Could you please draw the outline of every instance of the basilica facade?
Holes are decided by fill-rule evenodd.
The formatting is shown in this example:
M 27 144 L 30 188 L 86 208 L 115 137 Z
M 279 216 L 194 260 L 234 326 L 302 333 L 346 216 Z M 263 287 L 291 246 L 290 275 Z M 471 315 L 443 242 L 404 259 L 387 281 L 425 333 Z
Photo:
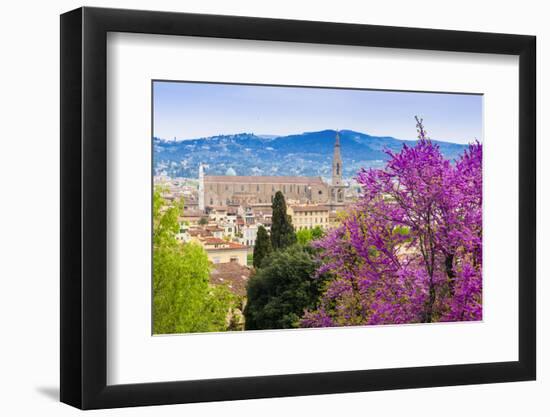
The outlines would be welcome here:
M 207 207 L 237 205 L 244 206 L 258 204 L 271 204 L 277 191 L 282 192 L 287 201 L 302 204 L 326 204 L 335 207 L 344 203 L 344 194 L 346 186 L 342 179 L 342 164 L 339 134 L 336 133 L 333 155 L 332 170 L 332 180 L 329 185 L 320 177 L 282 176 L 213 176 L 205 175 L 203 166 L 199 166 L 199 207 L 202 211 Z

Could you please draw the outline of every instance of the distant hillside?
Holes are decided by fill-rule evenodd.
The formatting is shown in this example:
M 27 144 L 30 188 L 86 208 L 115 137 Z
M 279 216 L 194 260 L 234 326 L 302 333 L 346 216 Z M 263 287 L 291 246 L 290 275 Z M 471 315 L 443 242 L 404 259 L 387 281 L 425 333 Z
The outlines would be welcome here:
M 167 141 L 154 137 L 154 175 L 164 174 L 174 177 L 196 178 L 198 174 L 198 163 L 208 164 L 207 174 L 212 175 L 225 175 L 230 167 L 238 175 L 293 175 L 330 177 L 334 141 L 336 133 L 333 129 L 286 136 L 255 135 L 250 133 L 217 136 L 179 141 Z M 341 151 L 343 162 L 343 173 L 345 178 L 353 178 L 361 167 L 382 167 L 387 157 L 383 150 L 399 151 L 406 142 L 412 146 L 413 142 L 396 139 L 392 137 L 379 137 L 343 129 L 340 133 Z M 467 147 L 463 145 L 433 140 L 438 144 L 445 158 L 454 159 Z

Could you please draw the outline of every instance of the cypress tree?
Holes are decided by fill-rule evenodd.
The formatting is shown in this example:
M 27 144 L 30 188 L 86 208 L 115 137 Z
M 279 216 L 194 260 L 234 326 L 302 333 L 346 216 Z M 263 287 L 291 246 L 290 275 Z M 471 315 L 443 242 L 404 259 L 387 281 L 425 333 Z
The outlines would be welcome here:
M 289 216 L 287 215 L 286 208 L 286 203 L 283 194 L 279 191 L 277 191 L 274 197 L 272 207 L 273 211 L 272 215 L 271 240 L 272 248 L 275 250 L 281 249 L 296 243 L 296 235 Z
M 256 268 L 260 267 L 262 260 L 272 251 L 272 247 L 270 238 L 267 231 L 263 226 L 259 226 L 255 243 L 253 254 L 253 266 Z

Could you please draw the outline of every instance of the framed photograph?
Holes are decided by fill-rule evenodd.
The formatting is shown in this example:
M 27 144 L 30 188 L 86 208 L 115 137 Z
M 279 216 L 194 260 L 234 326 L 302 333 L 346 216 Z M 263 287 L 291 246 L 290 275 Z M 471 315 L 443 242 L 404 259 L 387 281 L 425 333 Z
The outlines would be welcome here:
M 536 239 L 535 146 L 535 37 L 529 36 L 228 16 L 91 8 L 85 7 L 61 15 L 61 401 L 85 409 L 290 396 L 532 380 L 536 377 L 535 256 Z

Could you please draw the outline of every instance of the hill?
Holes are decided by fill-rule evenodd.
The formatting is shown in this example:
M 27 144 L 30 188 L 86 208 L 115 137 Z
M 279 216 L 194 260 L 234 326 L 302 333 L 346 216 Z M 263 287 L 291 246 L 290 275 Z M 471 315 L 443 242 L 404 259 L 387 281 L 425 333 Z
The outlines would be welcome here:
M 164 174 L 174 177 L 196 178 L 198 174 L 198 164 L 202 162 L 208 166 L 208 175 L 225 175 L 230 168 L 238 175 L 290 175 L 330 177 L 333 149 L 336 133 L 333 129 L 285 136 L 256 135 L 251 133 L 244 133 L 176 141 L 168 141 L 158 138 L 153 138 L 154 164 L 154 175 Z M 340 130 L 340 139 L 344 178 L 353 178 L 360 168 L 382 167 L 387 156 L 383 150 L 399 151 L 404 144 L 415 143 L 390 137 L 379 137 L 349 130 Z M 467 147 L 465 145 L 433 140 L 438 144 L 445 158 L 454 159 Z

